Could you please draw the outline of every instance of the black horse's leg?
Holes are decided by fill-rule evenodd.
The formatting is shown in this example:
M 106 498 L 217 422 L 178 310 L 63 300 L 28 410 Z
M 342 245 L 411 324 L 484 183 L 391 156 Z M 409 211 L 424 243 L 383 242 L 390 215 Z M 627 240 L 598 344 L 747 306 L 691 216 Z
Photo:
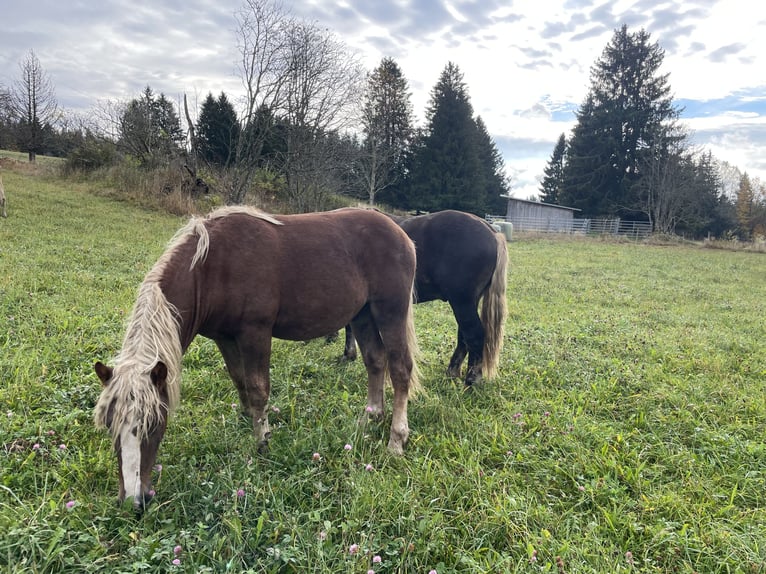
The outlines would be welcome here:
M 461 328 L 458 325 L 457 334 L 457 341 L 455 349 L 450 360 L 447 372 L 448 376 L 454 378 L 460 378 L 462 364 L 468 352 L 468 349 L 464 340 Z
M 468 365 L 465 380 L 465 385 L 470 386 L 481 378 L 483 361 L 483 349 L 485 336 L 483 327 L 477 311 L 478 301 L 450 301 L 458 326 L 459 333 L 457 346 L 450 363 L 450 375 L 456 367 L 459 376 L 460 364 L 465 356 L 465 348 L 468 353 Z
M 357 357 L 356 341 L 352 330 L 350 325 L 345 326 L 345 340 L 344 353 L 343 358 L 349 361 L 354 361 Z

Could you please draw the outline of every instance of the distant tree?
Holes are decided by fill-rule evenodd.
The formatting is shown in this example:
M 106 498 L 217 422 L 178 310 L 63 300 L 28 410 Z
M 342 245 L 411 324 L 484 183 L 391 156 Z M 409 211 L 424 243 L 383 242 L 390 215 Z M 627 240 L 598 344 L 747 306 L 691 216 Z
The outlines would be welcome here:
M 239 115 L 241 128 L 235 151 L 235 159 L 228 171 L 226 197 L 227 203 L 242 203 L 263 166 L 264 148 L 274 141 L 273 129 L 280 124 L 278 118 L 285 100 L 283 88 L 288 78 L 290 66 L 289 47 L 289 31 L 297 20 L 276 0 L 244 0 L 240 9 L 235 15 L 237 26 L 237 46 L 240 58 L 238 67 L 245 94 L 243 106 Z M 274 150 L 286 148 L 279 144 L 271 146 Z M 276 161 L 272 153 L 269 161 Z M 286 141 L 284 132 L 281 141 Z
M 428 211 L 443 209 L 455 209 L 484 215 L 486 190 L 477 183 L 477 179 L 482 173 L 477 145 L 478 131 L 473 118 L 473 110 L 463 76 L 457 65 L 449 61 L 432 90 L 426 113 L 426 126 L 413 152 L 409 173 L 407 207 Z
M 540 197 L 540 201 L 552 204 L 560 204 L 560 197 L 561 191 L 564 185 L 564 163 L 566 148 L 566 141 L 565 134 L 562 133 L 559 138 L 548 163 L 544 169 L 544 176 L 542 180 L 540 189 L 541 193 Z
M 287 76 L 282 86 L 284 98 L 279 113 L 286 129 L 286 150 L 281 167 L 286 178 L 286 198 L 292 209 L 301 212 L 321 209 L 333 194 L 344 192 L 336 184 L 344 179 L 335 171 L 346 168 L 334 154 L 336 147 L 331 145 L 336 134 L 351 126 L 361 100 L 364 77 L 363 71 L 357 59 L 335 35 L 313 23 L 294 22 L 287 32 L 287 53 L 289 64 Z
M 749 175 L 745 172 L 741 176 L 738 189 L 736 193 L 736 200 L 735 204 L 736 214 L 741 236 L 745 239 L 751 239 L 753 235 L 755 216 L 757 211 L 756 194 L 755 188 Z
M 15 123 L 13 119 L 13 115 L 11 107 L 10 91 L 0 83 L 0 149 L 16 149 Z
M 162 94 L 157 98 L 148 85 L 140 97 L 129 102 L 120 117 L 119 145 L 128 153 L 133 156 L 145 167 L 155 167 L 166 163 L 171 159 L 181 154 L 185 140 L 185 136 L 173 104 Z
M 631 34 L 624 26 L 617 30 L 601 56 L 591 69 L 591 86 L 585 101 L 577 112 L 577 122 L 569 141 L 564 168 L 564 185 L 559 198 L 562 204 L 580 208 L 586 217 L 602 216 L 645 217 L 646 209 L 638 196 L 637 183 L 642 174 L 638 167 L 645 162 L 644 155 L 657 155 L 653 147 L 660 142 L 668 143 L 673 134 L 672 125 L 681 112 L 673 106 L 667 75 L 658 74 L 665 53 L 657 43 L 651 43 L 649 34 L 643 30 Z
M 726 197 L 718 166 L 710 151 L 695 155 L 692 162 L 691 187 L 691 193 L 687 201 L 687 206 L 681 216 L 677 230 L 694 237 L 703 237 L 707 235 L 720 236 L 733 227 L 729 202 Z
M 475 122 L 477 133 L 477 149 L 480 165 L 480 175 L 476 181 L 484 187 L 483 210 L 482 216 L 488 213 L 492 214 L 505 213 L 507 205 L 507 199 L 503 197 L 508 195 L 510 191 L 509 185 L 504 173 L 504 160 L 494 141 L 493 141 L 485 124 L 481 117 L 477 116 Z
M 234 160 L 240 127 L 236 113 L 226 94 L 222 92 L 216 100 L 210 92 L 202 104 L 199 118 L 196 125 L 196 132 L 198 152 L 202 161 L 222 167 L 226 167 Z
M 404 158 L 413 133 L 413 114 L 408 84 L 398 64 L 392 58 L 384 58 L 367 80 L 362 113 L 362 127 L 364 137 L 358 157 L 358 174 L 363 183 L 365 194 L 370 204 L 374 205 L 377 195 L 388 191 L 387 195 L 395 201 L 396 191 L 388 189 L 402 181 L 404 174 Z
M 53 84 L 50 78 L 44 70 L 34 51 L 30 50 L 25 59 L 20 64 L 21 75 L 8 92 L 8 103 L 12 115 L 18 123 L 17 141 L 21 150 L 27 152 L 29 161 L 34 163 L 37 154 L 42 152 L 45 145 L 45 136 L 49 134 L 53 123 L 58 119 L 58 107 Z

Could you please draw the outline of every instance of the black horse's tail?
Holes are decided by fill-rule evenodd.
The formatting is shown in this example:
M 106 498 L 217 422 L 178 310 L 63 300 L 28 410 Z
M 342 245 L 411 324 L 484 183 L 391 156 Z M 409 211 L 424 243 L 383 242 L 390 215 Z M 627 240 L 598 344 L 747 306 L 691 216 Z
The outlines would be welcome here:
M 503 342 L 505 322 L 507 313 L 506 304 L 507 272 L 508 258 L 506 240 L 503 234 L 495 233 L 497 244 L 497 256 L 495 268 L 490 282 L 483 295 L 481 311 L 481 320 L 485 333 L 485 340 L 483 354 L 482 376 L 491 380 L 496 374 Z

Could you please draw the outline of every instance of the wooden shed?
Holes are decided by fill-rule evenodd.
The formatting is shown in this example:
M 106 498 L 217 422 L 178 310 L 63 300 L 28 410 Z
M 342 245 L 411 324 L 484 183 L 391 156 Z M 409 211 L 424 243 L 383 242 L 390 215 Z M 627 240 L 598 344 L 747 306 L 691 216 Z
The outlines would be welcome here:
M 539 231 L 572 233 L 577 225 L 574 218 L 575 212 L 581 211 L 580 209 L 505 196 L 508 200 L 507 209 L 505 220 L 513 224 L 514 231 Z

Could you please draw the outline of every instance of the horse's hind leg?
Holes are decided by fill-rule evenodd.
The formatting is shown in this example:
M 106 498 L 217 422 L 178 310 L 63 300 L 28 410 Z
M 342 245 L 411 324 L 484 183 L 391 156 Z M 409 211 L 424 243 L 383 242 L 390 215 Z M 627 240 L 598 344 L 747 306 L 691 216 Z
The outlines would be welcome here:
M 345 333 L 344 358 L 349 361 L 354 361 L 357 357 L 356 341 L 352 330 L 349 324 L 345 329 Z
M 370 418 L 382 419 L 385 413 L 384 396 L 384 387 L 386 367 L 385 349 L 379 333 L 367 307 L 352 320 L 351 329 L 358 342 L 368 376 L 368 396 L 366 412 Z
M 412 338 L 408 335 L 408 326 L 411 321 L 407 305 L 410 301 L 405 301 L 404 306 L 394 309 L 376 309 L 375 318 L 385 349 L 388 370 L 394 393 L 390 437 L 387 450 L 397 455 L 402 455 L 409 436 L 408 417 L 407 413 L 409 394 L 414 369 L 413 354 L 415 344 L 413 331 Z
M 457 341 L 455 349 L 450 359 L 447 371 L 448 376 L 454 378 L 460 378 L 462 364 L 468 352 L 468 348 L 465 343 L 461 329 L 458 326 L 457 333 Z
M 484 329 L 477 311 L 478 302 L 474 301 L 467 302 L 463 301 L 449 301 L 459 327 L 458 341 L 457 346 L 450 362 L 449 370 L 450 376 L 455 372 L 458 377 L 460 373 L 460 366 L 465 356 L 467 349 L 468 357 L 468 363 L 464 385 L 469 386 L 481 379 L 482 373 L 484 340 L 485 336 Z
M 271 343 L 270 333 L 267 337 L 257 337 L 242 344 L 241 340 L 217 340 L 216 343 L 224 358 L 228 371 L 236 386 L 243 410 L 252 420 L 254 434 L 260 450 L 266 449 L 271 435 L 266 408 L 270 391 L 269 366 Z

